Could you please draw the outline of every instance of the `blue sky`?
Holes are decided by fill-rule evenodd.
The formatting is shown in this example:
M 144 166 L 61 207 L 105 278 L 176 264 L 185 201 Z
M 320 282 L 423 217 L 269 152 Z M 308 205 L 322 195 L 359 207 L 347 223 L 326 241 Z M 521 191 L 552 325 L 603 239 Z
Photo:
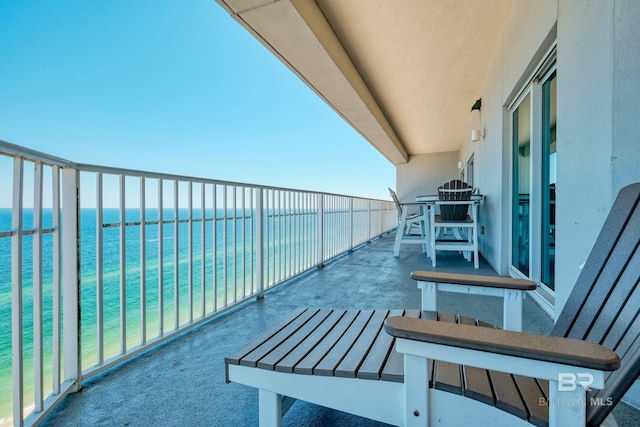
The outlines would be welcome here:
M 395 168 L 231 17 L 213 0 L 176 0 L 30 1 L 2 0 L 0 10 L 0 139 L 78 162 L 225 180 L 388 199 L 387 187 L 395 187 Z

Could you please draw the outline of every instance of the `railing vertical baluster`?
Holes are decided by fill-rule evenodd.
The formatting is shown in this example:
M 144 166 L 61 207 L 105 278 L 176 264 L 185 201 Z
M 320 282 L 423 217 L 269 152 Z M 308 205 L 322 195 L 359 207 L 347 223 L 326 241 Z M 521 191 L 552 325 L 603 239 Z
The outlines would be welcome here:
M 188 322 L 189 324 L 193 322 L 193 252 L 193 185 L 192 181 L 188 181 L 188 211 L 187 228 L 188 226 L 187 235 L 187 251 L 188 267 L 187 265 L 188 273 L 188 287 L 187 291 L 188 295 L 187 297 L 188 301 Z
M 275 235 L 273 225 L 275 218 L 273 217 L 275 209 L 273 194 L 275 190 L 269 190 L 267 193 L 267 222 L 266 226 L 267 234 L 265 240 L 267 247 L 267 257 L 266 261 L 267 267 L 267 274 L 266 278 L 267 282 L 265 285 L 268 288 L 271 283 L 271 274 L 273 262 L 274 254 L 273 250 L 275 249 L 273 242 L 275 239 Z
M 242 212 L 241 217 L 241 239 L 242 243 L 241 250 L 241 264 L 242 286 L 242 298 L 246 297 L 246 279 L 245 262 L 246 246 L 245 242 L 246 210 L 245 206 L 246 188 L 242 186 L 241 209 Z
M 201 285 L 201 317 L 206 317 L 206 196 L 205 198 L 206 186 L 204 182 L 201 185 L 201 234 L 200 246 L 201 244 L 201 273 L 200 277 Z
M 232 201 L 233 212 L 231 217 L 232 219 L 232 240 L 233 246 L 232 254 L 233 292 L 233 300 L 234 304 L 238 299 L 237 290 L 237 188 L 235 185 L 231 187 L 233 192 Z
M 255 212 L 255 200 L 257 192 L 255 188 L 250 188 L 249 191 L 250 196 L 249 201 L 249 240 L 250 240 L 249 244 L 250 250 L 249 254 L 250 258 L 249 275 L 251 282 L 251 294 L 257 292 L 257 285 L 256 280 L 254 276 L 255 272 L 254 258 L 254 254 L 256 250 L 254 234 L 255 230 L 254 222 L 256 217 Z
M 217 229 L 218 225 L 217 202 L 217 184 L 213 184 L 212 194 L 213 202 L 212 210 L 213 210 L 212 239 L 213 273 L 213 310 L 215 313 L 218 309 L 218 258 Z
M 372 201 L 368 200 L 367 207 L 367 228 L 368 232 L 367 237 L 367 241 L 370 241 L 371 239 L 371 202 Z
M 23 179 L 24 159 L 15 156 L 13 167 L 13 189 L 12 212 L 11 262 L 12 290 L 12 369 L 13 379 L 13 415 L 14 421 L 18 426 L 23 426 L 23 408 L 24 404 L 23 393 L 24 382 L 23 373 L 23 310 L 22 267 L 22 250 L 23 244 L 22 240 L 23 220 Z
M 43 411 L 43 310 L 42 265 L 42 213 L 43 193 L 42 189 L 43 181 L 42 162 L 36 162 L 34 170 L 34 191 L 33 222 L 32 226 L 34 231 L 32 247 L 33 253 L 33 338 L 34 384 L 34 411 L 39 412 Z
M 120 185 L 120 205 L 119 209 L 120 221 L 120 226 L 119 230 L 120 236 L 120 307 L 120 351 L 122 355 L 126 354 L 127 348 L 127 326 L 126 305 L 127 301 L 126 264 L 126 197 L 125 193 L 126 189 L 126 178 L 124 174 L 119 175 Z
M 79 250 L 80 246 L 79 237 L 80 222 L 79 209 L 79 174 L 77 170 L 69 168 L 65 168 L 62 175 L 63 181 L 63 193 L 62 204 L 63 208 L 62 227 L 63 269 L 62 273 L 63 281 L 63 324 L 64 378 L 65 382 L 74 383 L 73 389 L 79 390 L 81 386 L 81 372 L 79 322 L 79 283 L 80 261 Z
M 61 270 L 60 219 L 60 167 L 56 165 L 52 167 L 52 226 L 53 230 L 52 243 L 52 256 L 53 260 L 52 265 L 53 304 L 52 323 L 53 349 L 52 360 L 53 368 L 52 372 L 53 376 L 53 394 L 59 395 L 61 392 L 61 359 L 60 361 L 61 347 L 60 343 L 61 337 L 61 308 L 60 304 L 61 300 L 60 289 Z
M 349 200 L 348 212 L 349 218 L 349 228 L 348 226 L 349 234 L 349 250 L 353 250 L 354 248 L 354 238 L 353 234 L 354 216 L 354 208 L 353 210 L 354 201 L 353 197 L 350 197 Z
M 145 177 L 140 177 L 140 314 L 141 334 L 140 345 L 145 345 L 147 340 L 146 335 L 147 334 L 146 327 L 146 275 L 147 271 L 146 264 L 146 192 Z
M 256 226 L 255 235 L 256 243 L 255 241 L 256 251 L 256 277 L 258 298 L 264 298 L 264 249 L 263 239 L 264 231 L 264 218 L 263 195 L 263 189 L 259 187 L 256 191 Z
M 324 262 L 324 194 L 318 194 L 317 197 L 317 238 L 318 240 L 317 257 L 316 264 L 322 266 Z
M 158 181 L 158 201 L 157 205 L 158 213 L 158 336 L 163 338 L 164 334 L 164 234 L 163 195 L 163 179 L 159 178 Z
M 227 237 L 227 218 L 228 214 L 227 209 L 227 193 L 228 189 L 225 184 L 223 187 L 223 231 L 222 229 L 223 237 L 223 297 L 223 307 L 226 307 L 228 304 L 228 291 L 227 262 L 228 258 Z
M 178 330 L 180 323 L 180 309 L 179 305 L 180 301 L 179 288 L 180 279 L 179 268 L 179 194 L 179 181 L 174 179 L 174 255 L 174 317 L 175 315 L 174 324 L 174 330 Z
M 103 281 L 103 193 L 103 176 L 101 172 L 96 173 L 96 329 L 97 363 L 100 367 L 104 362 L 104 306 L 103 301 L 104 295 L 103 290 L 104 286 Z
M 278 255 L 278 278 L 277 282 L 282 281 L 283 275 L 283 252 L 282 229 L 282 223 L 283 215 L 282 211 L 283 205 L 283 193 L 280 189 L 277 193 L 278 207 L 278 235 L 277 239 Z

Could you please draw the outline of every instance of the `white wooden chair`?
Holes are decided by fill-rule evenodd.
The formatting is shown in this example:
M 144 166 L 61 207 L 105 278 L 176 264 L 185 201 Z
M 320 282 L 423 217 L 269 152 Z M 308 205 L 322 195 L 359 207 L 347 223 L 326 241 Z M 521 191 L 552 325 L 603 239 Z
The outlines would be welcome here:
M 396 194 L 390 187 L 389 192 L 395 204 L 398 212 L 398 226 L 396 230 L 396 235 L 394 245 L 394 256 L 398 258 L 401 244 L 421 244 L 423 247 L 423 252 L 427 252 L 428 246 L 428 227 L 426 222 L 427 218 L 427 214 L 420 210 L 426 206 L 422 203 L 413 202 L 409 203 L 400 203 Z M 419 210 L 416 212 L 409 212 L 409 206 Z
M 621 190 L 550 337 L 492 328 L 478 320 L 436 312 L 412 310 L 357 310 L 301 309 L 226 358 L 227 379 L 259 388 L 260 426 L 281 426 L 284 395 L 395 425 L 418 426 L 436 425 L 441 426 L 481 425 L 504 426 L 548 425 L 554 427 L 599 426 L 640 375 L 640 186 L 640 182 Z
M 430 254 L 433 268 L 437 266 L 437 252 L 443 250 L 464 252 L 467 259 L 473 256 L 474 267 L 479 269 L 477 232 L 478 210 L 478 202 L 471 199 L 473 188 L 459 180 L 452 180 L 438 188 L 439 200 L 431 207 L 429 220 L 430 228 Z

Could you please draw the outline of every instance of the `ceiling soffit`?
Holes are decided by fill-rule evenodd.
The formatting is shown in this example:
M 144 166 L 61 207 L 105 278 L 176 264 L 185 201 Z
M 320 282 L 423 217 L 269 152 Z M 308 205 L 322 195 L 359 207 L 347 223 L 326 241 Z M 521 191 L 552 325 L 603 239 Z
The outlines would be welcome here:
M 376 1 L 364 0 L 316 0 L 319 6 L 343 46 L 392 125 L 409 154 L 457 151 L 465 140 L 470 108 L 479 96 L 485 72 L 494 51 L 511 4 L 511 0 L 459 0 L 453 1 L 431 0 Z
M 328 24 L 322 13 L 312 1 L 305 1 L 217 0 L 235 19 L 249 31 L 326 102 L 330 106 L 389 160 L 394 164 L 405 163 L 409 156 L 361 77 Z
M 328 104 L 394 164 L 405 163 L 410 155 L 458 150 L 465 139 L 470 108 L 479 96 L 484 74 L 497 43 L 512 0 L 459 0 L 453 1 L 431 0 L 348 0 L 216 0 L 239 22 L 278 57 Z

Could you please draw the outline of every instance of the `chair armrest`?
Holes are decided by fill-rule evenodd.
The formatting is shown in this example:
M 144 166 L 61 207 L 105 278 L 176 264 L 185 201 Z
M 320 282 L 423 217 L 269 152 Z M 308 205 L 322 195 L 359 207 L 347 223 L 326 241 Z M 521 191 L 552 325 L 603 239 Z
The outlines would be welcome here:
M 483 287 L 502 288 L 527 291 L 535 290 L 537 285 L 534 281 L 501 276 L 490 276 L 463 274 L 435 272 L 431 271 L 415 271 L 411 273 L 411 278 L 417 281 L 444 283 L 450 284 L 476 286 Z
M 620 360 L 617 354 L 608 348 L 591 342 L 561 337 L 546 336 L 459 324 L 395 316 L 389 318 L 385 321 L 384 328 L 386 332 L 395 337 L 492 353 L 541 361 L 604 371 L 612 371 L 618 369 L 620 365 Z

